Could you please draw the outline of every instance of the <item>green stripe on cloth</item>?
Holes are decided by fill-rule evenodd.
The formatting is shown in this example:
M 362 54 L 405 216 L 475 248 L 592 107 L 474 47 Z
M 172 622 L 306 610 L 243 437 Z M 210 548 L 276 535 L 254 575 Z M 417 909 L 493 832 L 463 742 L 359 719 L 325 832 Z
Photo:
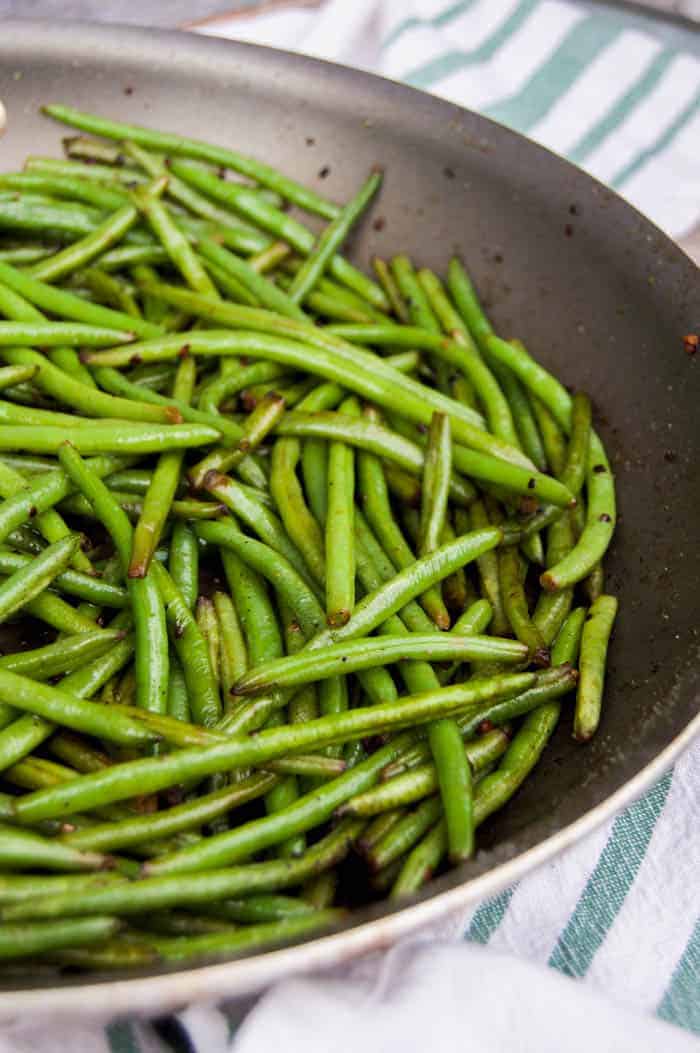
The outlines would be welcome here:
M 475 913 L 465 936 L 466 940 L 483 944 L 487 943 L 500 924 L 504 916 L 517 886 L 513 886 L 487 901 L 478 908 Z
M 649 94 L 661 80 L 677 53 L 673 50 L 665 50 L 652 62 L 648 68 L 617 102 L 581 139 L 567 154 L 569 160 L 580 164 L 608 137 Z
M 672 780 L 672 773 L 668 772 L 655 787 L 631 806 L 615 820 L 609 839 L 568 923 L 561 934 L 549 960 L 549 965 L 572 977 L 583 977 L 616 918 L 644 858 L 657 820 L 663 809 Z
M 140 1053 L 140 1045 L 135 1034 L 133 1025 L 128 1021 L 120 1021 L 108 1025 L 105 1030 L 106 1038 L 112 1053 Z
M 622 19 L 610 16 L 592 16 L 572 27 L 560 45 L 547 61 L 540 66 L 517 95 L 485 108 L 484 113 L 491 118 L 525 133 L 539 121 L 600 53 L 613 42 L 624 24 Z
M 401 22 L 396 26 L 382 43 L 382 48 L 387 48 L 394 44 L 408 29 L 429 25 L 427 26 L 438 27 L 446 25 L 460 14 L 464 13 L 475 4 L 477 0 L 458 0 L 458 2 L 450 5 L 437 15 L 429 19 L 410 17 Z
M 684 953 L 675 970 L 668 988 L 657 1010 L 657 1015 L 667 1021 L 700 1034 L 700 918 L 689 940 Z
M 693 118 L 700 108 L 700 92 L 698 92 L 677 118 L 661 136 L 657 139 L 653 145 L 640 153 L 617 174 L 611 182 L 617 189 L 621 187 L 646 164 L 672 143 L 678 134 L 689 121 Z
M 438 81 L 473 64 L 485 61 L 492 57 L 521 26 L 538 5 L 538 0 L 523 0 L 510 17 L 479 47 L 471 52 L 460 50 L 448 51 L 444 54 L 402 75 L 403 80 L 415 87 L 426 88 Z

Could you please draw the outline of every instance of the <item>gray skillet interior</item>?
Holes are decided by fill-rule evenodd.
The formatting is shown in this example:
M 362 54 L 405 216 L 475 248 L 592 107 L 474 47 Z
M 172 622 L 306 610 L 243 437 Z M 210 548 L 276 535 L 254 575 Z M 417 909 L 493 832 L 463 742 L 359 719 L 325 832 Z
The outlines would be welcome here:
M 0 94 L 8 113 L 8 128 L 0 144 L 0 169 L 15 169 L 29 153 L 58 153 L 63 129 L 38 114 L 39 104 L 56 100 L 107 115 L 213 140 L 262 157 L 341 202 L 352 193 L 374 163 L 387 172 L 380 198 L 352 240 L 352 258 L 366 265 L 373 253 L 409 252 L 417 262 L 443 271 L 452 252 L 461 253 L 500 332 L 517 336 L 570 387 L 590 391 L 618 478 L 621 520 L 609 566 L 608 588 L 620 597 L 620 616 L 611 653 L 607 699 L 600 732 L 588 749 L 574 745 L 566 715 L 542 764 L 509 806 L 483 826 L 478 859 L 430 884 L 421 898 L 461 885 L 540 843 L 606 800 L 676 738 L 697 713 L 700 596 L 698 395 L 700 363 L 684 354 L 682 336 L 700 327 L 700 300 L 696 268 L 667 238 L 617 196 L 559 158 L 497 125 L 445 102 L 371 76 L 281 52 L 172 33 L 42 22 L 11 22 L 0 25 Z M 393 902 L 372 910 L 374 919 L 401 909 Z M 370 915 L 360 912 L 347 923 L 350 928 Z

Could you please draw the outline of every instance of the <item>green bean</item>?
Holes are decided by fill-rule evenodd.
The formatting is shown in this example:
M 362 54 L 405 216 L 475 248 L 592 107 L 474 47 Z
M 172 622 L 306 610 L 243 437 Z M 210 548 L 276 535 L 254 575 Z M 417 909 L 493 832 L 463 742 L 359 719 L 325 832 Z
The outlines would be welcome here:
M 347 801 L 338 811 L 339 815 L 352 815 L 360 817 L 370 817 L 417 801 L 434 793 L 438 788 L 437 773 L 434 764 L 428 763 L 413 768 L 404 774 L 398 775 Z M 477 739 L 462 745 L 474 773 L 482 771 L 498 760 L 507 749 L 510 739 L 502 730 L 496 729 Z
M 566 443 L 562 432 L 550 411 L 532 391 L 527 392 L 532 410 L 540 431 L 547 461 L 552 473 L 558 477 L 561 475 L 566 461 Z M 516 347 L 520 345 L 514 342 Z
M 20 717 L 0 731 L 0 770 L 4 770 L 28 755 L 52 734 L 53 726 L 49 723 L 36 716 L 27 714 Z
M 335 871 L 331 870 L 317 876 L 305 884 L 302 890 L 303 901 L 307 908 L 315 910 L 324 910 L 332 906 L 336 895 L 338 884 L 338 877 Z
M 479 349 L 483 352 L 485 348 L 486 340 L 494 332 L 479 303 L 474 288 L 459 259 L 455 257 L 450 260 L 448 271 L 448 287 L 459 312 Z
M 369 521 L 397 570 L 407 568 L 413 564 L 415 557 L 404 537 L 391 509 L 385 475 L 380 461 L 376 456 L 363 450 L 359 453 L 358 462 L 362 504 Z M 440 628 L 447 628 L 449 624 L 449 617 L 438 588 L 434 588 L 425 593 L 421 598 L 422 605 Z M 376 412 L 367 409 L 364 414 L 371 420 L 376 422 Z
M 265 773 L 257 773 L 231 785 L 158 813 L 98 824 L 62 835 L 62 842 L 81 851 L 113 851 L 171 836 L 177 833 L 197 828 L 268 792 L 277 780 L 277 776 Z M 0 887 L 0 901 L 3 894 Z
M 367 854 L 368 861 L 373 870 L 377 871 L 397 860 L 417 842 L 433 825 L 441 816 L 441 803 L 439 797 L 430 797 L 419 804 L 415 810 L 404 815 Z
M 4 621 L 46 589 L 57 576 L 66 570 L 80 542 L 78 535 L 71 535 L 52 544 L 27 564 L 13 573 L 0 584 L 0 622 Z
M 342 442 L 334 441 L 329 444 L 328 467 L 328 490 L 327 513 L 325 528 L 325 550 L 333 556 L 326 565 L 326 607 L 328 624 L 334 628 L 344 625 L 350 617 L 355 603 L 354 509 L 355 463 L 352 448 Z
M 291 254 L 291 247 L 281 240 L 270 244 L 267 248 L 256 253 L 251 256 L 248 261 L 251 267 L 258 273 L 263 274 L 273 270 Z
M 578 495 L 582 488 L 586 474 L 591 432 L 591 418 L 592 414 L 591 403 L 587 396 L 581 393 L 576 393 L 571 400 L 571 435 L 565 463 L 561 474 L 561 478 L 574 495 Z
M 431 585 L 441 580 L 458 566 L 462 566 L 482 553 L 495 547 L 500 542 L 501 534 L 497 528 L 488 528 L 461 537 L 452 542 L 442 546 L 434 553 L 417 560 L 413 566 L 399 573 L 375 592 L 364 597 L 356 606 L 350 619 L 344 626 L 318 635 L 310 645 L 314 650 L 332 641 L 338 642 L 366 635 Z
M 64 731 L 54 733 L 51 740 L 50 749 L 53 755 L 57 757 L 78 772 L 86 772 L 102 770 L 112 762 L 107 754 L 95 749 L 78 736 Z
M 123 238 L 126 232 L 133 227 L 138 218 L 138 212 L 131 204 L 126 203 L 84 237 L 46 259 L 32 265 L 28 273 L 42 281 L 53 282 L 84 266 Z
M 16 708 L 41 716 L 46 720 L 100 737 L 112 742 L 127 745 L 145 744 L 154 740 L 155 736 L 131 718 L 108 710 L 93 703 L 81 700 L 78 696 L 35 681 L 2 668 L 0 672 L 0 700 Z
M 468 661 L 498 660 L 515 662 L 522 661 L 527 654 L 526 648 L 513 641 L 484 636 L 456 636 L 453 632 L 447 636 L 432 634 L 424 636 L 413 634 L 398 637 L 386 636 L 376 639 L 364 639 L 328 645 L 321 653 L 308 652 L 259 665 L 235 683 L 234 693 L 244 695 L 285 686 L 310 683 L 337 674 L 348 675 L 362 669 L 413 659 L 436 661 L 458 658 Z
M 497 770 L 483 779 L 476 788 L 474 803 L 474 822 L 478 825 L 512 796 L 536 764 L 557 723 L 559 712 L 559 702 L 550 702 L 531 712 L 510 745 Z M 396 894 L 414 891 L 429 875 L 445 852 L 447 842 L 445 823 L 441 821 L 426 839 L 410 854 L 394 887 Z M 414 839 L 416 830 L 422 825 L 415 818 L 412 827 L 406 821 L 405 840 Z M 379 858 L 393 857 L 396 850 L 393 842 L 388 842 Z M 424 808 L 424 815 L 419 818 L 434 814 L 430 812 L 428 800 L 414 815 Z
M 501 594 L 506 615 L 517 638 L 527 646 L 530 661 L 541 666 L 549 664 L 550 656 L 542 633 L 530 616 L 525 590 L 521 562 L 517 549 L 513 547 L 504 547 L 499 554 L 499 574 Z
M 207 645 L 192 613 L 167 570 L 158 561 L 153 561 L 145 579 L 130 579 L 130 585 L 136 581 L 147 583 L 152 579 L 154 587 L 159 595 L 159 609 L 164 611 L 165 619 L 170 627 L 173 644 L 180 660 L 186 681 L 191 712 L 196 722 L 208 726 L 214 725 L 221 715 L 221 704 L 219 692 L 209 657 Z M 166 678 L 166 702 L 159 707 L 151 706 L 144 707 L 164 714 L 167 703 L 167 641 L 165 647 L 165 660 L 160 663 L 165 666 Z
M 188 723 L 191 719 L 187 686 L 182 668 L 175 653 L 171 651 L 169 658 L 169 676 L 167 702 L 167 713 L 171 718 Z
M 82 454 L 120 453 L 133 454 L 159 453 L 169 449 L 186 449 L 208 444 L 218 439 L 220 433 L 204 425 L 188 424 L 174 424 L 162 427 L 138 422 L 107 422 L 97 421 L 90 428 L 80 427 L 71 428 L 44 426 L 40 428 L 9 425 L 0 425 L 0 449 L 12 450 L 19 447 L 31 453 L 56 453 L 63 443 L 68 442 Z
M 53 105 L 44 107 L 44 112 L 55 119 L 83 130 L 111 139 L 128 140 L 158 152 L 192 158 L 219 166 L 228 167 L 277 192 L 300 207 L 330 219 L 334 218 L 338 211 L 337 207 L 269 166 L 233 151 L 196 140 L 128 124 L 111 121 L 64 106 Z
M 246 671 L 248 663 L 247 649 L 239 617 L 231 597 L 224 592 L 215 592 L 213 599 L 214 607 L 218 623 L 221 642 L 221 679 L 225 711 L 230 692 L 234 684 Z
M 227 555 L 233 553 L 256 573 L 268 580 L 294 612 L 305 635 L 312 636 L 322 628 L 324 621 L 322 608 L 306 582 L 289 562 L 270 547 L 247 536 L 237 529 L 232 522 L 199 524 L 197 528 L 198 536 L 223 548 Z M 259 636 L 263 632 L 260 622 L 250 621 L 241 608 L 240 613 L 247 636 Z M 246 589 L 258 595 L 257 601 L 261 606 L 265 604 L 265 591 L 253 588 L 251 581 L 246 581 Z M 251 655 L 251 667 L 263 660 L 256 650 Z M 232 591 L 238 599 L 240 584 L 234 589 L 232 584 Z M 235 564 L 229 562 L 229 567 L 233 568 Z
M 397 897 L 410 894 L 415 892 L 430 879 L 445 853 L 447 847 L 446 828 L 444 820 L 439 820 L 409 853 L 403 862 L 391 889 L 391 897 Z
M 38 648 L 13 654 L 7 654 L 0 657 L 0 668 L 38 680 L 46 680 L 82 666 L 93 659 L 98 658 L 113 647 L 113 645 L 124 638 L 125 634 L 123 630 L 96 629 L 92 632 L 84 632 Z
M 0 249 L 0 259 L 12 264 L 24 265 L 33 263 L 45 258 L 56 250 L 56 246 L 39 244 L 37 245 L 18 245 L 14 247 L 8 247 Z
M 583 581 L 582 583 L 586 597 L 591 604 L 603 594 L 605 583 L 605 575 L 602 565 L 599 561 L 594 566 L 587 577 Z
M 597 565 L 607 549 L 614 531 L 616 517 L 615 490 L 611 468 L 600 439 L 592 431 L 590 440 L 586 476 L 586 484 L 588 501 L 585 527 L 573 549 L 556 565 L 548 568 L 541 577 L 543 587 L 550 590 L 563 589 L 585 578 Z
M 185 451 L 176 450 L 162 453 L 155 467 L 149 488 L 144 499 L 142 512 L 134 530 L 128 573 L 130 578 L 142 578 L 146 576 L 151 560 L 160 540 L 175 494 L 179 480 Z M 173 387 L 173 394 L 178 400 L 187 401 L 191 400 L 196 378 L 195 363 L 190 359 L 185 359 L 179 365 Z
M 170 572 L 174 582 L 180 592 L 187 607 L 193 610 L 199 591 L 199 553 L 196 535 L 191 525 L 184 522 L 177 522 L 173 528 L 169 553 L 169 562 Z
M 295 470 L 300 456 L 300 442 L 292 438 L 277 439 L 273 448 L 270 478 L 270 490 L 277 506 L 283 524 L 290 538 L 302 555 L 307 566 L 315 581 L 321 584 L 325 579 L 324 539 L 318 523 L 308 507 Z
M 244 521 L 246 525 L 253 529 L 264 542 L 287 559 L 305 581 L 309 575 L 303 558 L 286 534 L 280 520 L 264 506 L 249 498 L 237 483 L 229 477 L 212 470 L 206 475 L 205 486 L 206 490 Z
M 200 396 L 199 404 L 205 411 L 218 414 L 220 405 L 239 393 L 247 391 L 259 384 L 269 381 L 276 381 L 285 375 L 283 367 L 278 366 L 273 363 L 257 363 L 247 366 L 241 366 L 237 361 L 225 363 L 228 368 L 221 368 L 219 377 L 205 386 Z
M 358 576 L 366 592 L 375 592 L 385 583 L 393 579 L 396 573 L 395 568 L 380 545 L 366 521 L 361 511 L 357 508 L 355 519 L 358 565 Z M 435 624 L 412 599 L 400 611 L 400 620 L 408 631 L 421 633 L 438 632 Z M 400 631 L 392 629 L 392 633 Z
M 143 265 L 157 265 L 167 263 L 168 259 L 167 253 L 161 246 L 155 244 L 125 245 L 110 250 L 100 257 L 100 267 L 107 272 L 118 271 L 125 267 Z
M 80 634 L 94 631 L 94 622 L 87 616 L 54 594 L 47 590 L 24 605 L 24 612 L 43 621 L 59 632 L 71 634 Z
M 13 267 L 5 262 L 0 262 L 0 281 L 40 309 L 78 323 L 83 323 L 90 327 L 104 327 L 116 334 L 116 343 L 120 338 L 120 333 L 135 333 L 145 338 L 157 336 L 160 331 L 158 327 L 120 312 L 87 302 L 72 294 L 55 288 Z M 53 323 L 54 332 L 59 323 Z
M 267 481 L 255 462 L 248 455 L 258 448 L 283 416 L 286 406 L 286 399 L 274 391 L 266 394 L 246 419 L 234 448 L 216 447 L 207 456 L 192 467 L 188 473 L 194 488 L 201 488 L 209 471 L 226 472 L 235 467 L 242 477 L 259 488 L 266 488 Z M 251 474 L 254 467 L 257 474 Z M 217 421 L 213 426 L 220 426 Z
M 127 200 L 126 194 L 117 188 L 99 185 L 92 180 L 86 184 L 83 178 L 75 178 L 84 175 L 72 166 L 50 171 L 45 169 L 40 171 L 35 166 L 28 171 L 20 173 L 3 173 L 0 177 L 0 188 L 7 188 L 20 191 L 33 191 L 46 194 L 50 197 L 79 201 L 105 211 L 114 211 L 124 205 Z
M 580 607 L 573 610 L 566 619 L 558 634 L 552 650 L 552 659 L 553 665 L 560 665 L 564 663 L 576 663 L 578 656 L 581 636 L 586 617 L 585 608 Z
M 470 382 L 484 407 L 491 431 L 516 448 L 520 445 L 519 435 L 514 425 L 511 407 L 495 376 L 481 357 L 471 337 L 466 321 L 454 307 L 439 279 L 430 270 L 422 270 L 418 277 L 432 309 L 440 320 L 443 329 L 457 347 L 452 349 L 452 361 Z
M 37 352 L 23 348 L 14 348 L 3 351 L 3 357 L 16 365 L 33 366 L 36 370 L 35 385 L 58 401 L 92 417 L 105 417 L 136 421 L 149 421 L 169 423 L 178 421 L 179 414 L 174 406 L 149 406 L 101 392 L 83 383 L 77 378 L 68 375 Z M 3 418 L 13 423 L 60 425 L 62 415 L 47 412 L 22 410 L 24 419 L 17 414 L 8 415 L 6 406 Z M 73 426 L 91 426 L 94 421 L 73 417 Z
M 220 503 L 200 501 L 196 499 L 174 499 L 169 508 L 170 516 L 175 519 L 196 520 L 218 518 L 223 514 L 224 508 Z M 143 513 L 145 499 L 132 493 L 125 493 L 109 489 L 115 501 L 131 520 L 138 521 Z M 86 518 L 95 518 L 95 514 L 86 498 L 79 494 L 75 494 L 62 501 L 58 507 L 64 512 Z
M 148 709 L 164 713 L 167 703 L 168 667 L 168 652 L 163 605 L 154 577 L 150 573 L 141 579 L 128 578 L 128 586 L 134 618 L 136 641 L 135 656 L 139 704 Z M 96 514 L 113 539 L 124 573 L 127 573 L 131 557 L 133 533 L 127 518 L 109 490 L 70 444 L 64 442 L 58 450 L 59 460 L 66 473 L 92 505 Z
M 46 320 L 45 315 L 18 293 L 4 285 L 0 285 L 0 309 L 10 319 L 16 322 L 42 322 Z M 46 351 L 47 358 L 66 373 L 77 378 L 89 386 L 95 386 L 90 373 L 81 363 L 76 351 L 71 348 L 58 347 Z
M 245 287 L 241 281 L 213 261 L 203 260 L 203 264 L 211 278 L 218 293 L 223 293 L 225 298 L 234 302 L 256 307 L 260 305 L 258 299 Z
M 115 643 L 109 652 L 74 670 L 65 677 L 61 683 L 62 690 L 86 698 L 91 697 L 121 669 L 130 661 L 134 652 L 134 636 L 128 635 Z M 123 611 L 111 622 L 111 629 L 120 633 L 127 630 L 131 624 L 131 612 Z M 94 632 L 94 624 L 91 631 Z
M 95 265 L 79 271 L 74 277 L 74 281 L 80 286 L 86 287 L 91 293 L 93 298 L 104 305 L 114 307 L 133 317 L 142 317 L 142 313 L 131 291 L 125 282 Z
M 198 242 L 198 250 L 205 260 L 217 265 L 224 271 L 241 282 L 261 306 L 293 318 L 303 320 L 307 317 L 294 300 L 277 286 L 255 270 L 250 264 L 226 249 L 210 237 Z
M 265 924 L 250 925 L 241 930 L 208 934 L 197 936 L 186 936 L 167 938 L 157 938 L 151 941 L 161 959 L 168 961 L 179 961 L 199 958 L 234 954 L 245 951 L 259 950 L 268 945 L 284 944 L 328 926 L 342 919 L 344 912 L 336 909 L 326 909 Z
M 93 874 L 41 875 L 3 875 L 0 879 L 0 901 L 3 905 L 17 903 L 38 896 L 67 893 L 80 895 L 82 891 L 99 889 L 125 880 L 124 876 L 108 871 Z
M 498 372 L 498 379 L 510 408 L 519 442 L 524 451 L 539 471 L 546 472 L 547 468 L 547 457 L 536 419 L 532 407 L 522 386 L 518 380 L 509 369 L 503 368 Z M 572 490 L 575 495 L 579 492 Z
M 318 791 L 301 798 L 282 812 L 262 820 L 255 820 L 237 829 L 209 839 L 207 843 L 183 850 L 170 858 L 166 857 L 148 867 L 152 872 L 162 872 L 172 869 L 196 870 L 212 864 L 221 865 L 244 857 L 252 852 L 304 831 L 330 815 L 338 805 L 370 784 L 389 756 L 395 754 L 400 742 L 399 738 Z M 326 717 L 319 720 L 350 720 L 363 710 L 357 709 L 335 717 Z M 368 712 L 376 712 L 382 707 L 375 707 Z M 308 729 L 312 725 L 306 725 L 300 732 Z
M 117 173 L 120 168 L 128 163 L 123 152 L 123 144 L 114 145 L 84 136 L 73 135 L 64 137 L 62 141 L 64 150 L 68 158 L 84 158 L 90 163 L 84 167 L 92 168 L 95 162 L 102 162 L 107 172 Z M 64 162 L 65 165 L 73 162 Z
M 505 803 L 519 787 L 538 761 L 558 721 L 560 706 L 558 701 L 544 704 L 529 714 L 513 739 L 497 770 L 485 777 L 479 785 L 478 796 L 478 815 L 480 822 Z
M 391 260 L 391 272 L 402 298 L 407 305 L 410 322 L 415 326 L 434 333 L 440 333 L 440 328 L 431 306 L 423 288 L 419 281 L 409 257 L 405 255 L 398 255 Z
M 443 414 L 435 413 L 431 421 L 424 463 L 419 541 L 419 555 L 425 555 L 438 549 L 445 528 L 452 459 L 451 435 L 449 418 Z
M 192 746 L 207 746 L 230 742 L 230 736 L 226 730 L 222 730 L 225 721 L 220 722 L 217 728 L 207 728 L 165 715 L 154 714 L 129 705 L 119 705 L 119 711 L 138 720 L 167 743 L 178 748 L 186 748 Z M 296 754 L 292 757 L 282 758 L 265 761 L 265 770 L 278 774 L 297 774 L 325 780 L 335 777 L 345 771 L 347 766 L 343 760 L 317 754 Z
M 384 836 L 404 815 L 404 809 L 396 809 L 383 812 L 365 826 L 357 840 L 357 849 L 363 856 L 376 845 Z
M 430 284 L 431 304 L 435 307 L 439 305 L 441 317 L 450 325 L 446 338 L 437 331 L 417 326 L 398 326 L 387 322 L 371 325 L 335 325 L 330 327 L 333 334 L 358 345 L 415 347 L 432 352 L 440 363 L 460 370 L 473 386 L 483 404 L 491 432 L 506 444 L 507 459 L 530 468 L 532 463 L 519 452 L 519 442 L 508 403 L 491 371 L 478 353 L 464 324 L 447 300 L 437 302 L 438 291 Z M 486 446 L 474 446 L 480 449 Z
M 490 603 L 493 613 L 492 629 L 497 635 L 501 635 L 509 629 L 509 621 L 505 612 L 499 574 L 499 564 L 498 555 L 492 552 L 488 552 L 481 555 L 476 561 L 484 597 Z M 483 501 L 477 500 L 470 507 L 468 515 L 458 510 L 456 516 L 458 531 L 465 531 L 469 522 L 472 530 L 487 528 L 490 521 Z
M 97 917 L 63 920 L 15 925 L 0 925 L 0 958 L 11 959 L 49 953 L 57 949 L 80 947 L 103 941 L 116 932 L 120 926 L 117 918 Z
M 336 252 L 340 249 L 351 228 L 365 210 L 382 183 L 382 171 L 375 169 L 355 196 L 340 212 L 325 229 L 295 275 L 289 293 L 290 299 L 297 304 L 303 303 L 329 265 Z
M 583 626 L 579 664 L 580 672 L 574 722 L 574 737 L 579 741 L 586 741 L 592 737 L 597 729 L 600 719 L 608 644 L 618 607 L 616 598 L 608 595 L 601 595 L 591 607 L 587 618 Z
M 55 202 L 45 196 L 24 194 L 21 199 L 15 194 L 8 192 L 0 198 L 0 230 L 21 231 L 64 240 L 87 235 L 101 219 L 101 214 L 98 210 L 85 205 Z
M 373 257 L 372 264 L 377 278 L 385 294 L 393 312 L 400 322 L 409 323 L 408 309 L 394 277 L 386 261 L 378 257 Z
M 33 365 L 15 365 L 13 366 L 0 367 L 0 390 L 31 380 L 37 374 L 37 367 Z
M 198 628 L 207 646 L 212 673 L 219 688 L 221 687 L 221 640 L 218 621 L 211 598 L 204 596 L 200 596 L 197 601 L 195 617 Z
M 191 247 L 187 238 L 178 227 L 167 208 L 150 188 L 138 187 L 132 193 L 132 199 L 139 211 L 143 214 L 174 265 L 180 272 L 189 286 L 196 291 L 213 296 L 219 296 L 203 265 Z M 163 189 L 166 184 L 167 177 L 163 177 Z
M 114 329 L 76 322 L 45 322 L 25 323 L 2 321 L 0 325 L 0 347 L 29 346 L 55 347 L 73 343 L 86 347 L 101 347 L 133 341 L 133 334 L 124 328 Z
M 533 621 L 540 631 L 547 645 L 554 640 L 570 611 L 573 600 L 573 588 L 566 588 L 553 593 L 542 592 L 539 597 L 533 615 Z M 567 555 L 574 543 L 574 536 L 570 515 L 564 514 L 548 528 L 548 537 L 546 565 L 553 566 Z

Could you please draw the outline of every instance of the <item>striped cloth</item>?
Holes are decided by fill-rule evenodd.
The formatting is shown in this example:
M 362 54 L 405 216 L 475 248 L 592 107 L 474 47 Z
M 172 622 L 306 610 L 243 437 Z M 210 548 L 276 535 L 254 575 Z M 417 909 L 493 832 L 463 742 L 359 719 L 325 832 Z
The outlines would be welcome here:
M 474 109 L 523 132 L 574 161 L 613 187 L 676 238 L 692 230 L 700 219 L 700 45 L 690 35 L 601 4 L 535 0 L 332 0 L 319 8 L 277 8 L 254 17 L 214 22 L 205 32 L 297 50 L 385 74 Z M 428 936 L 434 942 L 461 938 L 585 981 L 587 987 L 634 1011 L 648 1013 L 700 1035 L 700 927 L 698 885 L 700 866 L 700 745 L 696 745 L 645 796 L 580 843 L 496 897 L 449 921 Z M 119 1021 L 102 1030 L 81 1026 L 48 1034 L 27 1022 L 0 1036 L 0 1053 L 70 1048 L 73 1053 L 154 1053 L 192 1048 L 205 1053 L 269 1051 L 271 1034 L 278 1034 L 286 1051 L 295 1049 L 300 1026 L 298 1014 L 283 1015 L 284 991 L 267 994 L 240 1028 L 240 1011 L 195 1007 L 157 1026 Z M 346 994 L 371 981 L 378 964 L 370 961 L 344 973 L 342 988 Z M 619 1038 L 595 1049 L 626 1050 L 633 1034 L 618 1020 Z M 546 1049 L 520 1035 L 511 1046 L 479 1045 L 478 1049 Z M 676 1049 L 675 1041 L 657 1036 L 635 1049 Z M 338 1020 L 352 1030 L 352 1015 L 337 1001 Z M 317 1038 L 321 1023 L 312 1017 L 305 1025 Z M 466 1050 L 469 1025 L 466 1017 L 459 1047 Z M 474 955 L 464 956 L 464 968 L 474 970 Z M 425 1047 L 422 1042 L 403 1044 L 403 1051 Z M 573 1040 L 547 1049 L 574 1049 Z M 411 1006 L 398 1002 L 404 1016 Z M 387 1041 L 382 1050 L 399 1048 Z

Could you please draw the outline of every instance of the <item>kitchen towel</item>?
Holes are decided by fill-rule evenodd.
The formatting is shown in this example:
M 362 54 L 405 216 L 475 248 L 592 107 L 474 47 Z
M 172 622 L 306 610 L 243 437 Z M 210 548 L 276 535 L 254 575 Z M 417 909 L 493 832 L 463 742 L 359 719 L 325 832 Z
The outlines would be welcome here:
M 192 1049 L 200 1053 L 269 1053 L 276 1043 L 286 1053 L 367 1049 L 390 1053 L 425 1049 L 521 1053 L 596 1049 L 596 1053 L 697 1049 L 700 1032 L 700 927 L 698 885 L 700 869 L 700 745 L 696 745 L 637 802 L 582 841 L 496 897 L 389 952 L 322 977 L 284 981 L 267 993 L 245 1017 L 237 1008 L 194 1006 L 159 1026 L 122 1020 L 103 1028 L 48 1029 L 25 1021 L 0 1035 L 0 1053 L 37 1049 L 122 1053 Z M 556 0 L 332 0 L 319 6 L 275 5 L 257 16 L 216 20 L 205 32 L 292 49 L 377 72 L 461 103 L 519 130 L 569 158 L 615 188 L 675 238 L 685 234 L 700 221 L 700 63 L 696 46 L 671 43 L 661 24 L 643 29 L 620 8 Z

